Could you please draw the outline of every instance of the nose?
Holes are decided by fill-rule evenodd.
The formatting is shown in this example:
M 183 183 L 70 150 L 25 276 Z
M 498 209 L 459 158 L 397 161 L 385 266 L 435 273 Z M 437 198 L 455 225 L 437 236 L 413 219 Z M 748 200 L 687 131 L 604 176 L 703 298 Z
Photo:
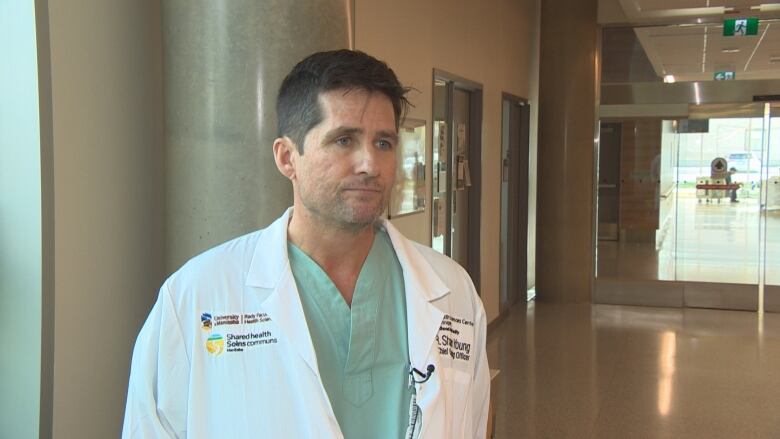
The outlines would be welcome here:
M 363 174 L 370 177 L 375 177 L 379 175 L 381 167 L 379 166 L 380 156 L 380 151 L 375 148 L 374 146 L 369 143 L 364 143 L 361 147 L 356 150 L 355 165 L 355 172 L 358 174 Z

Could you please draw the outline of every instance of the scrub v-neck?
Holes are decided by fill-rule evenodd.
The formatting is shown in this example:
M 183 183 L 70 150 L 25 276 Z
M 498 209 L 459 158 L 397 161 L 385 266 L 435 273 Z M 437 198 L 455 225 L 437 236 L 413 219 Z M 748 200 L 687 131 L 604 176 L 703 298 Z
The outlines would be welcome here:
M 407 381 L 409 359 L 408 350 L 405 296 L 402 270 L 387 233 L 378 229 L 372 246 L 358 276 L 350 308 L 326 272 L 300 248 L 288 242 L 288 252 L 291 269 L 295 278 L 317 358 L 318 369 L 338 422 L 346 438 L 378 437 L 395 438 L 402 437 L 407 427 L 411 394 Z

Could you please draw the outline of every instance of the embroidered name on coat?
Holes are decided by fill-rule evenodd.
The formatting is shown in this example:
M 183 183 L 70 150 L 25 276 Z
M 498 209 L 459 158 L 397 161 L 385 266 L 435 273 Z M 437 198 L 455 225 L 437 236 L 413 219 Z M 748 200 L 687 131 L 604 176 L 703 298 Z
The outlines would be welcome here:
M 439 331 L 435 339 L 438 345 L 440 355 L 449 357 L 454 360 L 459 360 L 467 362 L 471 360 L 472 350 L 474 335 L 474 326 L 473 322 L 466 319 L 445 315 L 440 326 Z

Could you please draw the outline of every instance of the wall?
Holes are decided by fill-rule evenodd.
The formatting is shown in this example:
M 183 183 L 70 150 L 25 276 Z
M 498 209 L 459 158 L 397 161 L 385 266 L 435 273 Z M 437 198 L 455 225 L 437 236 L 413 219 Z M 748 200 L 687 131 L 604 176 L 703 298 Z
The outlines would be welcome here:
M 624 12 L 619 0 L 598 0 L 598 24 L 619 23 L 626 23 L 629 21 Z
M 534 60 L 538 0 L 496 0 L 476 2 L 466 0 L 417 2 L 410 0 L 387 2 L 379 0 L 356 0 L 356 47 L 388 62 L 404 84 L 418 89 L 410 96 L 414 106 L 408 117 L 428 120 L 427 173 L 430 187 L 431 151 L 432 77 L 434 67 L 481 84 L 483 88 L 483 103 L 481 241 L 481 293 L 489 321 L 497 317 L 499 308 L 499 264 L 501 139 L 501 92 L 507 92 L 523 98 L 531 98 L 534 92 L 531 88 L 532 66 L 539 66 Z M 392 221 L 403 233 L 427 245 L 430 241 L 430 190 L 428 186 L 428 208 L 425 214 L 399 218 Z
M 0 52 L 4 55 L 0 67 L 0 176 L 0 304 L 0 334 L 4 334 L 0 362 L 0 436 L 12 438 L 31 438 L 39 436 L 39 414 L 40 394 L 42 274 L 41 175 L 34 1 L 0 2 Z
M 163 280 L 163 140 L 160 2 L 86 0 L 77 2 L 50 2 L 49 19 L 51 78 L 51 119 L 53 134 L 54 241 L 54 335 L 53 436 L 60 438 L 99 438 L 118 437 L 122 422 L 132 345 Z

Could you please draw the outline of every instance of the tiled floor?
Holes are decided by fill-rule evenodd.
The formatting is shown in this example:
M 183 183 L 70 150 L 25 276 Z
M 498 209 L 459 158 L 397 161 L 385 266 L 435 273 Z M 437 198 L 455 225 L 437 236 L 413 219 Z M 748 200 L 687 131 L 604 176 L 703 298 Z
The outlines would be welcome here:
M 488 337 L 488 354 L 491 367 L 501 369 L 496 387 L 496 438 L 613 439 L 640 438 L 780 438 L 780 314 L 767 313 L 763 317 L 751 312 L 593 305 L 531 304 L 518 304 Z

